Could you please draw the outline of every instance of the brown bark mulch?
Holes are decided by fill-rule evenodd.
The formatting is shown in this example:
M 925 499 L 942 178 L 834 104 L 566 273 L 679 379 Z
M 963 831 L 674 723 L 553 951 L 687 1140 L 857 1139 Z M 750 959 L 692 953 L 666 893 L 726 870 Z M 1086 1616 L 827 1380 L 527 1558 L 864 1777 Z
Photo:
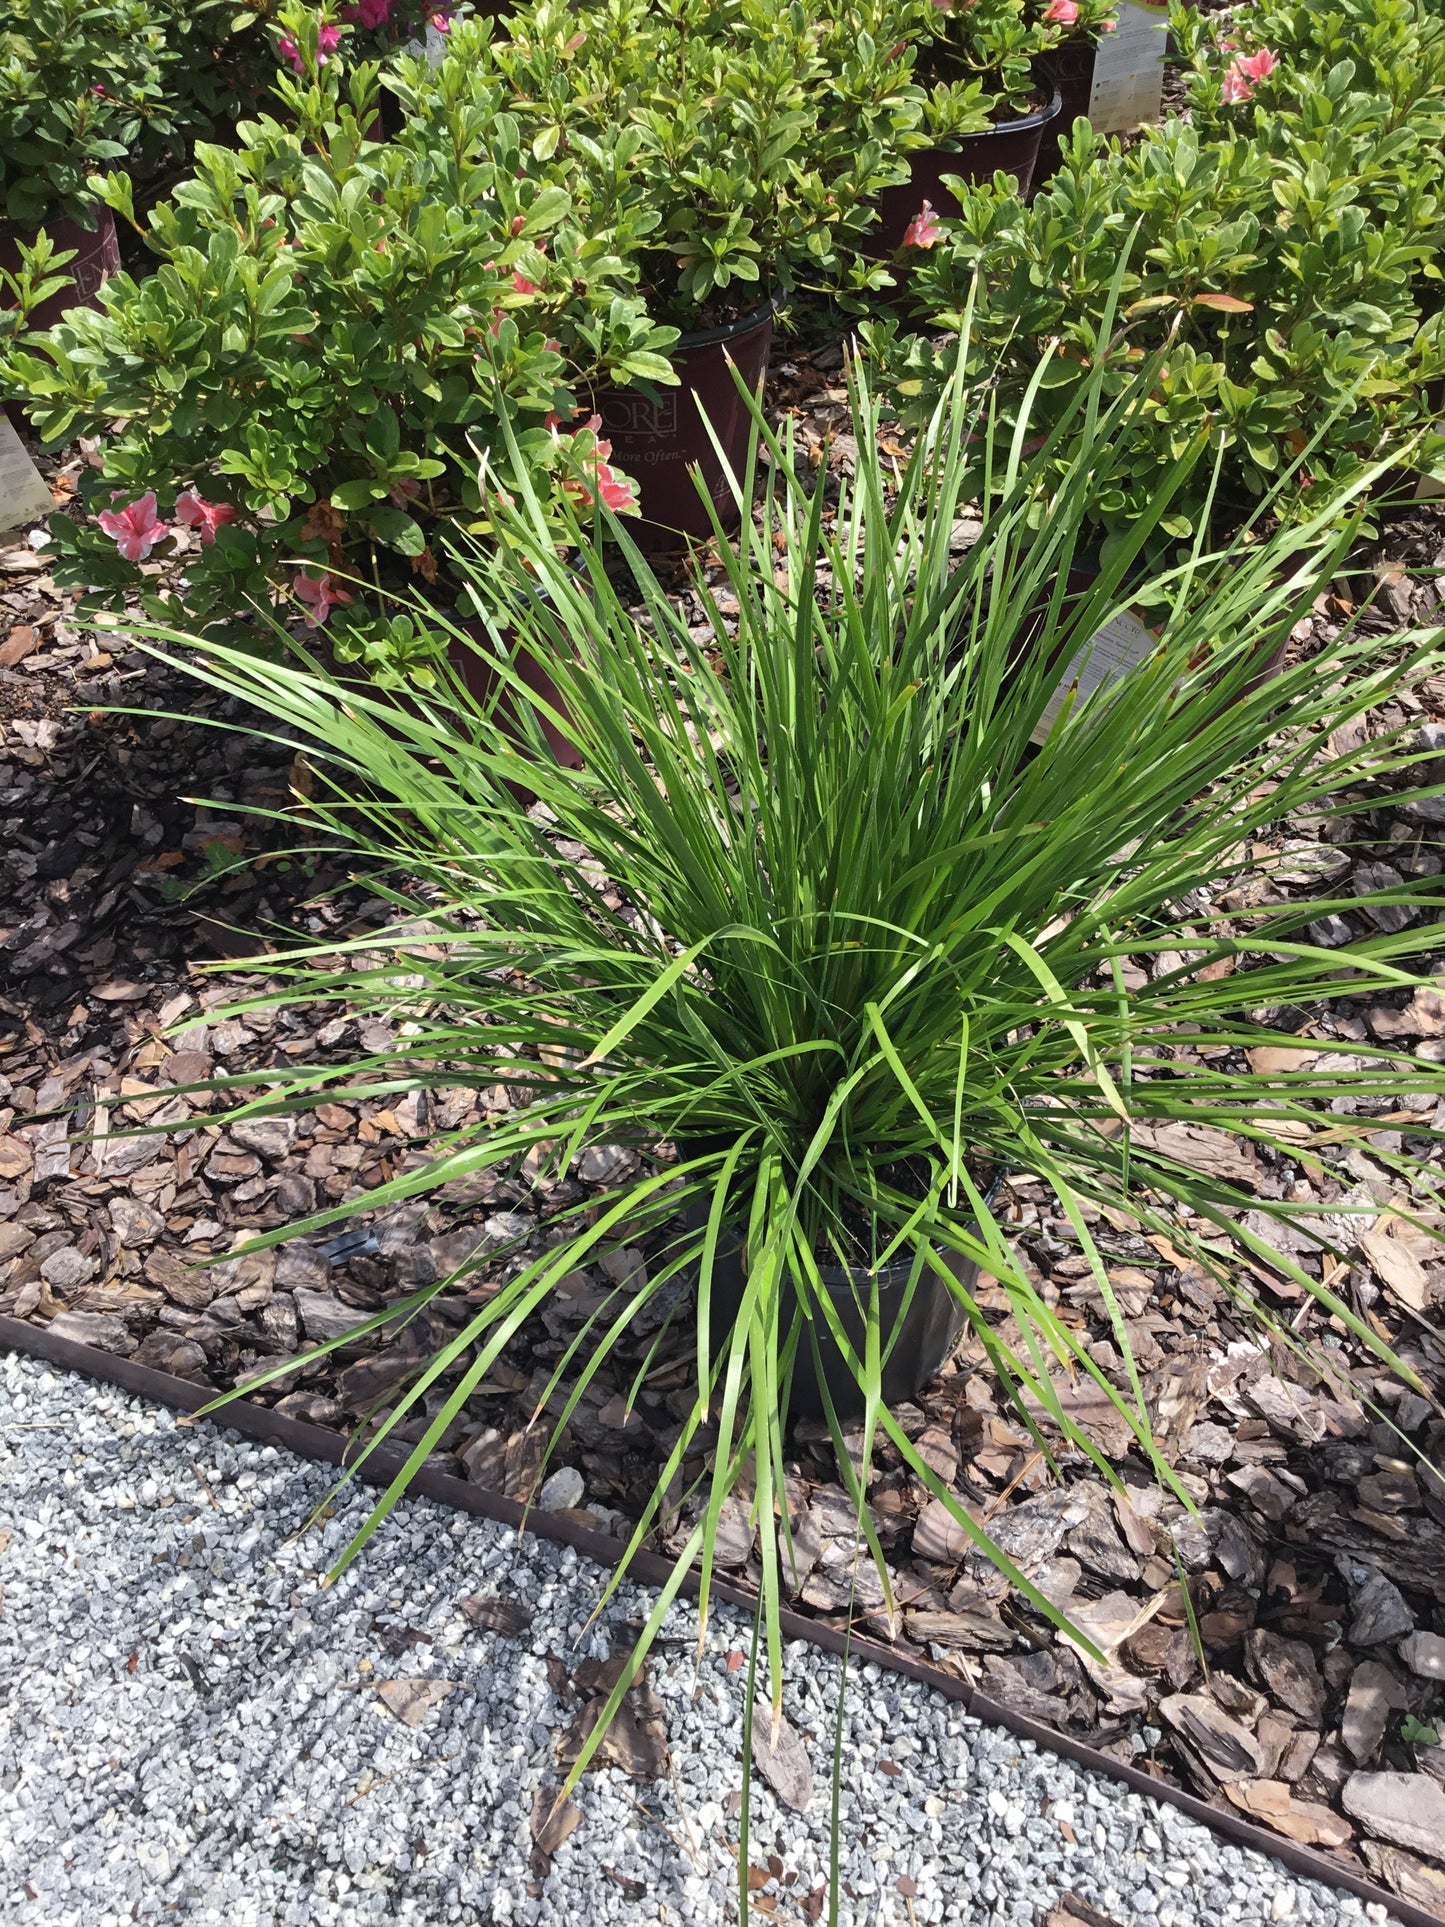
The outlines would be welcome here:
M 1404 1353 L 1433 1397 L 1402 1391 L 1285 1278 L 1233 1255 L 1236 1276 L 1340 1365 L 1322 1379 L 1261 1337 L 1218 1286 L 1164 1239 L 1106 1215 L 1095 1224 L 1157 1426 L 1199 1508 L 1195 1519 L 1161 1495 L 1145 1462 L 1085 1387 L 1060 1388 L 1096 1432 L 1125 1487 L 1115 1494 L 1080 1455 L 1062 1452 L 1057 1482 L 975 1343 L 966 1343 L 899 1417 L 925 1458 L 1023 1568 L 1110 1656 L 1102 1666 L 1062 1640 L 979 1558 L 885 1447 L 868 1498 L 893 1576 L 892 1610 L 866 1557 L 858 1567 L 851 1512 L 820 1427 L 797 1427 L 790 1476 L 795 1604 L 835 1625 L 853 1603 L 863 1627 L 1048 1724 L 1356 1865 L 1426 1908 L 1445 1904 L 1445 1346 L 1434 1331 L 1445 1290 L 1445 1251 L 1390 1207 L 1442 1225 L 1433 1195 L 1406 1199 L 1379 1159 L 1433 1118 L 1386 1103 L 1342 1114 L 1291 1164 L 1211 1129 L 1181 1130 L 1172 1152 L 1267 1199 L 1287 1196 L 1368 1207 L 1336 1227 L 1351 1256 L 1327 1280 Z M 303 1004 L 221 1020 L 214 1013 L 257 982 L 201 968 L 307 937 L 364 932 L 386 909 L 339 854 L 317 846 L 288 752 L 254 735 L 218 733 L 198 719 L 249 720 L 138 651 L 81 628 L 37 551 L 18 533 L 0 542 L 0 1311 L 217 1388 L 231 1386 L 351 1326 L 473 1254 L 479 1268 L 392 1342 L 360 1341 L 259 1394 L 287 1413 L 347 1430 L 377 1417 L 424 1354 L 546 1236 L 550 1217 L 623 1176 L 636 1151 L 600 1146 L 566 1186 L 508 1173 L 363 1221 L 356 1233 L 197 1269 L 265 1229 L 375 1188 L 500 1094 L 440 1089 L 400 1102 L 320 1103 L 312 1113 L 221 1129 L 209 1100 L 174 1089 L 214 1073 L 347 1058 L 392 1034 Z M 686 1329 L 671 1330 L 632 1408 L 625 1392 L 653 1334 L 645 1320 L 571 1420 L 548 1468 L 569 1468 L 549 1500 L 620 1533 L 649 1494 L 692 1395 Z M 642 1283 L 651 1252 L 625 1243 L 568 1281 L 483 1384 L 443 1443 L 446 1468 L 520 1498 L 533 1491 L 549 1426 L 529 1422 L 560 1354 L 609 1289 Z M 1284 823 L 1217 907 L 1240 920 L 1270 903 L 1440 873 L 1445 832 L 1428 807 L 1384 792 L 1361 822 Z M 1295 643 L 1316 647 L 1363 593 L 1383 649 L 1398 626 L 1435 618 L 1445 516 L 1428 506 L 1390 522 Z M 1008 1174 L 1002 1208 L 1045 1295 L 1110 1375 L 1122 1370 L 1103 1305 L 1071 1227 L 1028 1173 Z M 1382 1038 L 1445 1059 L 1445 995 L 1370 996 L 1274 1016 L 1297 1040 Z M 800 409 L 802 441 L 831 460 L 842 400 L 803 354 L 781 361 L 780 398 Z M 1445 687 L 1401 692 L 1375 722 L 1445 732 Z M 733 1579 L 757 1578 L 756 1540 L 740 1504 L 725 1513 L 719 1561 Z M 985 1283 L 982 1302 L 1006 1326 L 1007 1299 Z M 60 501 L 75 467 L 47 462 Z M 669 1518 L 660 1545 L 677 1544 L 686 1515 Z M 180 1122 L 176 1135 L 134 1136 L 137 1127 Z

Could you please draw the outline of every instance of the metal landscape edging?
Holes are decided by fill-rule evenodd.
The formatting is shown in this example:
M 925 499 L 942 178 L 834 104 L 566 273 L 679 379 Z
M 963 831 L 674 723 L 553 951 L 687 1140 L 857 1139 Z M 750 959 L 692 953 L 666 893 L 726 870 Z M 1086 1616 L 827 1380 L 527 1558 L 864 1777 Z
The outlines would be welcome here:
M 887 1668 L 919 1682 L 959 1704 L 971 1715 L 1179 1810 L 1216 1833 L 1274 1859 L 1296 1873 L 1384 1907 L 1407 1927 L 1445 1927 L 1445 1917 L 1418 1907 L 1312 1849 L 1268 1831 L 997 1702 L 958 1677 L 923 1664 L 866 1637 L 851 1635 L 785 1608 L 780 1615 L 782 1632 L 832 1654 Z M 190 1415 L 215 1399 L 216 1390 L 48 1332 L 46 1328 L 0 1314 L 0 1345 Z M 621 1540 L 424 1465 L 411 1480 L 409 1492 L 574 1549 L 605 1568 L 615 1569 L 624 1551 Z M 350 1441 L 328 1428 L 292 1419 L 241 1397 L 210 1417 L 209 1422 L 263 1443 L 274 1443 L 307 1460 L 344 1468 Z M 366 1484 L 388 1483 L 408 1455 L 398 1448 L 379 1448 L 355 1473 Z M 659 1587 L 672 1575 L 672 1563 L 654 1553 L 640 1550 L 630 1562 L 629 1575 Z M 729 1582 L 713 1578 L 712 1595 L 751 1613 L 756 1597 Z M 697 1593 L 696 1574 L 689 1574 L 682 1590 L 690 1597 Z

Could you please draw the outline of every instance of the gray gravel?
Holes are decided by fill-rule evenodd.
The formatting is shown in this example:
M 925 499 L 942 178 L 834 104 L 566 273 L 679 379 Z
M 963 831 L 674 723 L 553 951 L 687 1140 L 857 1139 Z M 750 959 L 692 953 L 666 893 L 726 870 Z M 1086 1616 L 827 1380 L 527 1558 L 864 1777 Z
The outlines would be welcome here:
M 674 1609 L 652 1675 L 668 1717 L 673 1778 L 647 1784 L 610 1769 L 583 1781 L 580 1824 L 539 1879 L 531 1863 L 530 1815 L 570 1712 L 549 1687 L 546 1656 L 600 1655 L 650 1601 L 630 1587 L 589 1632 L 602 1572 L 574 1554 L 423 1502 L 401 1506 L 358 1564 L 324 1594 L 315 1581 L 364 1512 L 362 1496 L 346 1495 L 325 1527 L 300 1531 L 329 1484 L 325 1470 L 210 1427 L 179 1428 L 169 1412 L 7 1354 L 0 1373 L 0 1923 L 103 1927 L 156 1919 L 245 1927 L 364 1922 L 713 1923 L 736 1918 L 729 1797 L 739 1787 L 743 1674 L 726 1668 L 749 1629 L 725 1609 L 716 1613 L 699 1675 L 692 1610 Z M 1219 1927 L 1235 1922 L 1351 1923 L 1388 1916 L 1219 1839 L 1171 1810 L 974 1720 L 922 1687 L 866 1666 L 849 1682 L 842 1823 L 846 1923 L 1028 1924 L 1070 1888 L 1127 1927 Z M 800 1644 L 788 1649 L 787 1712 L 807 1742 L 818 1789 L 801 1816 L 756 1788 L 752 1862 L 776 1854 L 795 1878 L 775 1917 L 805 1921 L 797 1901 L 824 1880 L 828 1857 L 828 1739 L 837 1663 Z M 514 1595 L 536 1609 L 531 1630 L 514 1639 L 469 1625 L 455 1602 L 477 1591 Z M 413 1730 L 386 1710 L 377 1683 L 404 1677 L 451 1684 Z M 398 1626 L 427 1637 L 394 1654 Z

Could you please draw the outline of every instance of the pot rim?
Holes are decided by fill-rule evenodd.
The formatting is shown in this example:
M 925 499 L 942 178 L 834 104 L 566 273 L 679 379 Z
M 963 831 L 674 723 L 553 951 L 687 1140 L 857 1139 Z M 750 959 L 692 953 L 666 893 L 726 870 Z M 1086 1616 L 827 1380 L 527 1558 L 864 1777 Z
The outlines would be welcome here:
M 675 355 L 691 349 L 728 341 L 771 322 L 783 299 L 783 290 L 780 284 L 774 284 L 759 305 L 734 321 L 711 329 L 681 334 L 672 351 Z
M 996 137 L 1011 136 L 1050 124 L 1063 111 L 1063 96 L 1053 73 L 1046 74 L 1047 83 L 1052 87 L 1052 98 L 1044 105 L 1019 118 L 992 124 L 989 128 L 969 134 L 954 136 L 960 142 L 981 142 Z M 927 151 L 946 152 L 955 150 L 936 149 Z
M 876 1277 L 881 1292 L 901 1288 L 906 1285 L 912 1264 L 893 1263 L 874 1271 L 861 1267 L 819 1266 L 819 1277 L 823 1285 L 831 1292 L 865 1283 Z M 963 1253 L 947 1246 L 935 1246 L 946 1263 L 960 1267 L 975 1266 L 978 1261 L 969 1258 Z M 941 1283 L 936 1272 L 924 1267 L 919 1276 L 919 1283 L 930 1282 Z M 976 1221 L 970 1220 L 967 1228 L 976 1229 Z
M 71 212 L 63 201 L 50 204 L 36 223 L 25 223 L 9 217 L 0 217 L 0 240 L 20 240 L 28 243 L 42 230 L 48 230 L 63 223 L 79 228 L 88 235 L 99 232 L 107 218 L 114 224 L 114 212 L 105 202 L 87 198 L 82 205 L 94 216 L 93 224 L 88 226 L 79 213 Z

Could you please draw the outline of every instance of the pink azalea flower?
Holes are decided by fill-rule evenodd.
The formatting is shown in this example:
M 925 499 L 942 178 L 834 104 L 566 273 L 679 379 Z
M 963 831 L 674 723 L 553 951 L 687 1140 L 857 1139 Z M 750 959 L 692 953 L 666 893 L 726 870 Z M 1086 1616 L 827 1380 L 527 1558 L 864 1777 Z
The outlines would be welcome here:
M 929 201 L 925 198 L 918 213 L 913 217 L 905 231 L 901 245 L 905 247 L 931 248 L 944 236 L 944 232 L 934 219 L 934 211 Z
M 541 293 L 541 289 L 519 271 L 514 271 L 512 277 L 512 286 L 515 291 L 524 295 L 536 295 Z
M 1243 102 L 1251 98 L 1256 84 L 1268 76 L 1279 65 L 1277 56 L 1269 49 L 1262 49 L 1254 55 L 1235 59 L 1224 75 L 1221 91 L 1223 100 L 1227 103 Z
M 154 545 L 170 532 L 168 526 L 157 517 L 155 491 L 149 491 L 120 511 L 103 511 L 96 518 L 103 532 L 114 538 L 121 557 L 132 562 L 139 562 L 146 558 Z
M 349 604 L 354 600 L 351 594 L 337 586 L 329 572 L 324 572 L 318 577 L 302 571 L 294 580 L 294 592 L 299 599 L 310 606 L 304 614 L 307 627 L 316 628 L 326 623 L 332 607 Z
M 318 37 L 318 66 L 326 66 L 329 56 L 340 46 L 341 36 L 339 27 L 330 23 L 323 23 L 320 27 Z M 278 53 L 292 64 L 298 75 L 304 73 L 305 63 L 295 40 L 289 36 L 282 36 L 278 42 Z
M 452 24 L 451 7 L 444 8 L 439 6 L 430 11 L 427 15 L 428 24 L 434 27 L 441 34 L 449 33 Z
M 598 498 L 615 513 L 624 513 L 638 506 L 634 485 L 604 460 L 598 459 L 590 476 L 572 478 L 564 484 L 564 492 L 581 505 L 590 506 Z M 603 449 L 610 453 L 610 443 L 598 443 L 599 454 Z
M 374 31 L 387 23 L 391 14 L 392 0 L 357 0 L 357 4 L 344 7 L 343 14 L 346 19 L 359 25 L 365 30 Z
M 594 413 L 568 432 L 587 432 L 595 437 L 593 449 L 584 457 L 585 473 L 563 481 L 563 492 L 581 506 L 590 506 L 598 498 L 615 513 L 624 513 L 638 507 L 638 500 L 633 483 L 611 466 L 612 443 L 596 435 L 602 424 L 600 415 Z M 545 417 L 545 425 L 557 440 L 560 422 L 554 412 Z
M 215 528 L 235 520 L 237 511 L 234 505 L 225 502 L 211 503 L 206 501 L 194 490 L 187 490 L 177 496 L 174 510 L 177 521 L 198 530 L 201 546 L 210 546 L 215 542 Z
M 1044 23 L 1070 27 L 1076 24 L 1079 16 L 1079 7 L 1076 0 L 1051 0 L 1042 17 Z

